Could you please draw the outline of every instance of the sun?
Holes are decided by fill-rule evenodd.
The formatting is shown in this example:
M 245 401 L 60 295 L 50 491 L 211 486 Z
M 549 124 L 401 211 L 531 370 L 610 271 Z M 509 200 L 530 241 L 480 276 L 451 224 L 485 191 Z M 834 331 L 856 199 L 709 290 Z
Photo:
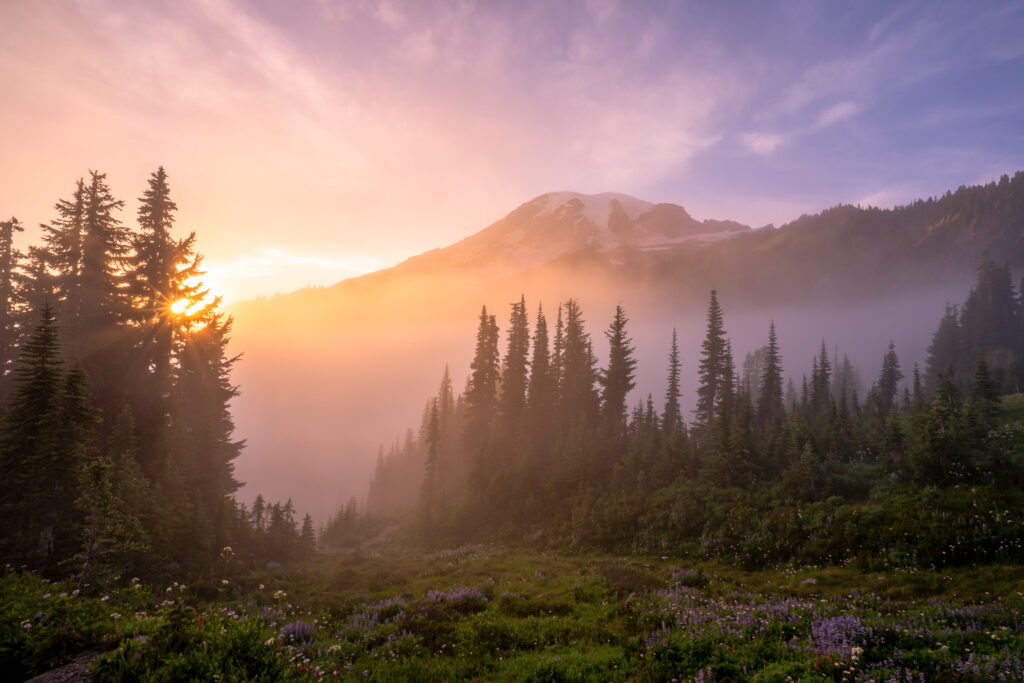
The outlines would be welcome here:
M 171 304 L 170 309 L 173 314 L 178 315 L 186 314 L 185 313 L 193 303 L 187 298 L 182 298 Z

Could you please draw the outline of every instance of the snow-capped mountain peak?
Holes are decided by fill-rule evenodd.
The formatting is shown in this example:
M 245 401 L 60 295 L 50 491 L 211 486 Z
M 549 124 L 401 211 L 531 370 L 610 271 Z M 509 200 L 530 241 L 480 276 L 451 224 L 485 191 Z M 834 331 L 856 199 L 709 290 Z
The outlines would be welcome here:
M 428 252 L 431 261 L 453 266 L 480 266 L 501 264 L 517 268 L 529 268 L 586 250 L 603 253 L 624 249 L 629 250 L 654 251 L 671 248 L 685 242 L 698 245 L 731 237 L 747 231 L 748 227 L 731 221 L 695 220 L 680 206 L 672 204 L 655 204 L 621 193 L 586 194 L 571 192 L 551 192 L 539 196 L 523 204 L 489 227 L 447 248 Z M 416 258 L 417 265 L 427 265 Z

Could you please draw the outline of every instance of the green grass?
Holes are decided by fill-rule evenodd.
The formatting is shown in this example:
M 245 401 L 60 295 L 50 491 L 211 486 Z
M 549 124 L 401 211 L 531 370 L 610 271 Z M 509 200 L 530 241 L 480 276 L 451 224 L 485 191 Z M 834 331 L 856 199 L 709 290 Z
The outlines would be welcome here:
M 850 567 L 811 567 L 750 572 L 732 566 L 649 557 L 562 554 L 524 549 L 473 546 L 427 554 L 399 551 L 319 559 L 304 566 L 225 577 L 192 586 L 128 587 L 109 595 L 71 596 L 68 586 L 13 572 L 0 579 L 0 665 L 27 678 L 88 649 L 104 650 L 97 671 L 103 680 L 426 680 L 433 681 L 744 680 L 869 680 L 923 673 L 927 679 L 986 680 L 1002 672 L 1024 676 L 1024 567 L 1000 566 L 923 571 L 862 572 Z

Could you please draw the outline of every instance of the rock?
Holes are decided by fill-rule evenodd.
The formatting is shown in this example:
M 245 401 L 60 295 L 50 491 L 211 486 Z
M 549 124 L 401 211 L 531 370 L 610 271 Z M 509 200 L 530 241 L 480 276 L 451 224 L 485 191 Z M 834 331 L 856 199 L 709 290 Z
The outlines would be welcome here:
M 71 662 L 65 665 L 39 675 L 31 679 L 26 683 L 89 683 L 94 680 L 91 670 L 91 666 L 100 654 L 96 652 L 85 652 L 80 654 Z

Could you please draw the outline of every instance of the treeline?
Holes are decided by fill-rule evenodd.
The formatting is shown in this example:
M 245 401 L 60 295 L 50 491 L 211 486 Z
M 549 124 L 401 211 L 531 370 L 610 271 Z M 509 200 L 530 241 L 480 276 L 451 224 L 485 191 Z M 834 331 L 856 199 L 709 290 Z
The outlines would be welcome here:
M 218 310 L 220 301 L 202 285 L 201 256 L 195 252 L 195 233 L 179 239 L 173 232 L 176 209 L 163 167 L 149 177 L 132 229 L 118 217 L 125 203 L 114 196 L 103 173 L 93 171 L 77 181 L 69 198 L 57 201 L 54 220 L 42 225 L 42 243 L 21 251 L 15 247 L 15 235 L 24 228 L 16 218 L 0 222 L 0 464 L 5 474 L 0 490 L 0 556 L 6 563 L 56 576 L 77 575 L 81 584 L 138 576 L 201 572 L 229 545 L 241 557 L 282 559 L 303 552 L 313 525 L 300 534 L 290 503 L 248 510 L 231 496 L 239 487 L 232 468 L 244 444 L 236 439 L 228 402 L 238 393 L 229 376 L 237 358 L 227 354 L 231 320 Z
M 994 436 L 1001 394 L 1018 392 L 1024 343 L 1024 313 L 1006 267 L 995 265 L 987 255 L 981 259 L 977 282 L 963 305 L 949 310 L 936 332 L 923 374 L 915 364 L 907 378 L 891 342 L 872 382 L 862 396 L 857 371 L 848 360 L 829 353 L 825 340 L 799 385 L 785 381 L 774 323 L 768 327 L 766 345 L 748 354 L 738 369 L 716 293 L 712 290 L 698 372 L 696 408 L 689 422 L 681 415 L 680 361 L 675 331 L 669 347 L 664 398 L 627 405 L 637 366 L 626 315 L 620 306 L 605 333 L 610 352 L 600 368 L 577 300 L 558 306 L 553 336 L 540 306 L 531 333 L 525 301 L 513 303 L 502 354 L 497 321 L 484 307 L 479 318 L 474 356 L 464 392 L 455 394 L 446 368 L 438 394 L 427 402 L 419 429 L 379 456 L 368 499 L 368 513 L 382 515 L 414 514 L 420 537 L 447 540 L 494 535 L 560 537 L 608 548 L 659 552 L 687 547 L 712 555 L 774 560 L 838 561 L 857 552 L 907 562 L 943 561 L 940 550 L 886 546 L 889 536 L 908 534 L 906 514 L 912 510 L 950 513 L 940 502 L 921 509 L 917 494 L 967 485 L 992 495 L 993 510 L 1013 496 L 1019 517 L 1020 464 Z M 981 554 L 1020 552 L 1020 522 L 1005 519 L 982 535 L 995 545 Z M 873 510 L 878 538 L 851 539 L 857 528 L 873 529 L 862 521 L 842 533 L 830 527 L 845 507 Z M 966 536 L 948 519 L 940 540 Z M 1009 546 L 1000 545 L 999 534 L 1011 534 Z M 763 526 L 783 517 L 780 528 Z

